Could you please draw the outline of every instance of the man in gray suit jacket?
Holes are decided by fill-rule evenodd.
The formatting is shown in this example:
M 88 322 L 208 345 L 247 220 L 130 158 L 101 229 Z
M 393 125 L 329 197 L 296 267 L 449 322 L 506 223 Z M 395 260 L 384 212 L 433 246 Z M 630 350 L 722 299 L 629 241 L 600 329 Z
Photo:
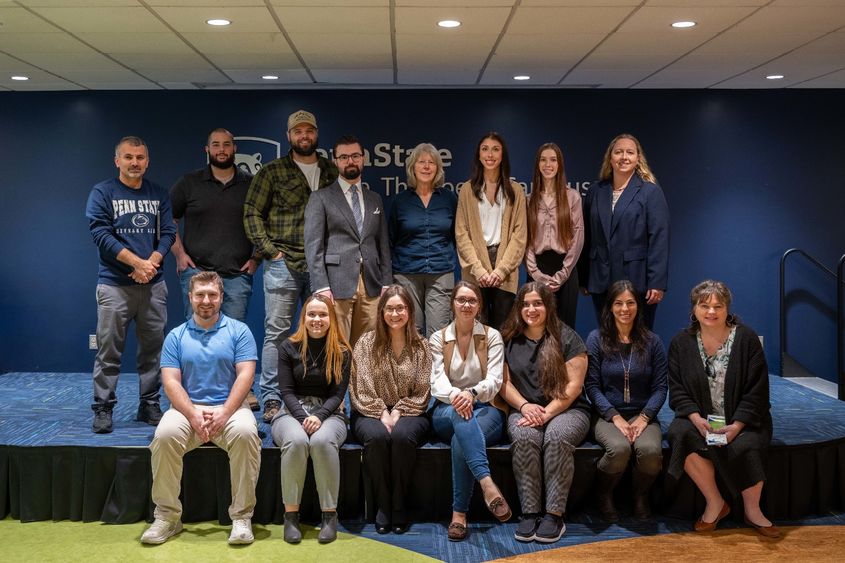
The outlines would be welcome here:
M 392 282 L 392 271 L 387 224 L 380 196 L 361 185 L 361 174 L 364 164 L 364 152 L 358 139 L 353 136 L 343 136 L 334 145 L 334 159 L 339 171 L 338 181 L 311 194 L 305 210 L 305 250 L 312 291 L 325 294 L 333 299 L 340 330 L 353 346 L 361 334 L 375 327 L 378 299 L 385 288 Z

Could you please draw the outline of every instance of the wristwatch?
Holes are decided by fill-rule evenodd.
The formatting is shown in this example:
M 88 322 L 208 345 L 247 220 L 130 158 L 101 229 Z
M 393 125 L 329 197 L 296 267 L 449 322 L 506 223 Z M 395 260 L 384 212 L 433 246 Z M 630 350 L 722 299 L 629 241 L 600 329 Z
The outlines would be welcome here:
M 467 388 L 463 390 L 465 391 L 469 391 L 472 395 L 473 397 L 477 397 L 478 393 L 476 389 L 474 387 L 472 388 Z

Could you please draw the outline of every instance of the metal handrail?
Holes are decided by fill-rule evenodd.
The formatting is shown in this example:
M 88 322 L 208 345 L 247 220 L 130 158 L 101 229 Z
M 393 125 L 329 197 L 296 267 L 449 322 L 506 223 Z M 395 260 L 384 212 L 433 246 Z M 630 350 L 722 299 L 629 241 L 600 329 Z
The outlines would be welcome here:
M 843 332 L 845 332 L 845 320 L 843 320 L 843 310 L 845 310 L 845 303 L 843 303 L 843 292 L 842 287 L 845 280 L 843 273 L 845 266 L 845 254 L 843 254 L 838 261 L 837 266 L 837 357 L 838 379 L 838 398 L 845 401 L 845 350 L 843 350 Z
M 792 248 L 784 252 L 780 260 L 780 277 L 779 281 L 780 289 L 779 301 L 780 313 L 780 371 L 782 377 L 784 370 L 784 357 L 786 353 L 787 340 L 786 319 L 786 308 L 785 269 L 786 259 L 793 254 L 798 254 L 804 257 L 812 264 L 835 279 L 837 284 L 837 303 L 836 307 L 837 325 L 837 370 L 838 396 L 839 400 L 845 400 L 845 369 L 842 364 L 845 360 L 845 351 L 843 351 L 842 334 L 845 327 L 843 319 L 843 304 L 842 288 L 845 283 L 845 277 L 842 272 L 845 268 L 845 254 L 838 260 L 836 273 L 824 265 L 816 258 L 799 248 Z

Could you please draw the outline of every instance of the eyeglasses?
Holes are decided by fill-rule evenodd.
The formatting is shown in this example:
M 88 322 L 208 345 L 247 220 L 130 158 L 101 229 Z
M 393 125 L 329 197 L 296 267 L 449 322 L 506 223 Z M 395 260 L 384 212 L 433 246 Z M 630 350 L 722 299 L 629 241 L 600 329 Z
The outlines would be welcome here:
M 459 298 L 455 298 L 455 302 L 460 306 L 464 306 L 468 305 L 471 306 L 475 306 L 479 303 L 477 299 L 473 298 L 457 297 Z
M 364 155 L 361 153 L 354 153 L 352 154 L 336 155 L 335 158 L 338 162 L 344 163 L 350 161 L 357 162 L 362 160 Z
M 388 314 L 401 314 L 405 313 L 407 309 L 405 305 L 400 305 L 396 306 L 385 306 L 384 311 Z

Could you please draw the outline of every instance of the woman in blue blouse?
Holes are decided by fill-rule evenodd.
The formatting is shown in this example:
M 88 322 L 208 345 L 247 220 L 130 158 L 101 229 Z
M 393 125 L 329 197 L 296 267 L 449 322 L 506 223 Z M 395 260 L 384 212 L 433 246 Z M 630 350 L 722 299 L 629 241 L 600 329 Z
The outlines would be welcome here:
M 633 514 L 636 519 L 645 520 L 650 518 L 648 492 L 662 465 L 662 432 L 656 417 L 666 398 L 667 392 L 667 361 L 663 345 L 659 337 L 647 329 L 634 286 L 629 280 L 620 280 L 610 286 L 602 312 L 600 328 L 591 332 L 586 343 L 589 356 L 589 364 L 585 387 L 597 415 L 593 429 L 596 440 L 606 451 L 597 464 L 597 504 L 602 517 L 609 522 L 617 522 L 619 515 L 613 503 L 613 490 L 627 467 L 633 450 L 635 462 L 632 480 L 634 492 Z
M 451 321 L 450 296 L 455 282 L 454 275 L 456 251 L 454 231 L 457 197 L 451 190 L 443 188 L 444 172 L 442 160 L 437 149 L 432 144 L 422 143 L 414 148 L 407 160 L 407 183 L 410 188 L 394 196 L 388 219 L 395 282 L 405 287 L 415 304 L 415 323 L 419 331 L 429 337 L 436 331 L 447 325 Z

